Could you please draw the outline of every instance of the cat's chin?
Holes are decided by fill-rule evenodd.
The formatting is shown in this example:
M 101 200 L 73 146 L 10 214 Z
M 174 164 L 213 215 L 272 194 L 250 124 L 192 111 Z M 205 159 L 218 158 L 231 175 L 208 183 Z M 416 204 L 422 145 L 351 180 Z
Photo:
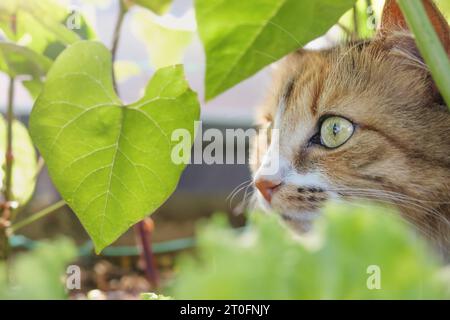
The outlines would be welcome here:
M 305 233 L 311 230 L 313 224 L 316 219 L 320 216 L 320 212 L 312 212 L 309 211 L 305 212 L 298 212 L 280 213 L 280 215 L 286 224 L 294 231 L 298 233 Z

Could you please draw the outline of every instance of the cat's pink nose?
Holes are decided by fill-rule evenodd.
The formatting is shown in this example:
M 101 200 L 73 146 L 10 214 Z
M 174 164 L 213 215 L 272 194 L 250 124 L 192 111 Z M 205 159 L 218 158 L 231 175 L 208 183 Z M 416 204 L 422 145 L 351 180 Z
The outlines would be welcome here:
M 275 189 L 281 185 L 281 181 L 275 180 L 271 180 L 263 178 L 260 178 L 255 181 L 255 185 L 257 189 L 261 192 L 262 195 L 265 199 L 267 201 L 270 203 Z

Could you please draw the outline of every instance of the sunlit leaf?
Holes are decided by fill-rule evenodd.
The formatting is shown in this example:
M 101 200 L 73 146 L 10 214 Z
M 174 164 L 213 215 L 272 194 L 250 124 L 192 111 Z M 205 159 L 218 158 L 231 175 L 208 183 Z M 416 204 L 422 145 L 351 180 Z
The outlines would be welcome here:
M 175 129 L 184 128 L 193 135 L 195 121 L 199 116 L 199 105 L 195 93 L 190 90 L 184 78 L 181 65 L 158 70 L 147 86 L 143 99 L 125 107 L 113 91 L 111 72 L 111 54 L 101 43 L 82 41 L 71 46 L 59 56 L 50 71 L 44 88 L 33 109 L 30 120 L 31 135 L 46 161 L 52 180 L 63 197 L 76 214 L 92 238 L 98 252 L 111 243 L 131 226 L 159 207 L 174 191 L 184 166 L 176 164 L 171 160 L 171 150 L 176 143 L 171 141 L 171 134 Z
M 326 32 L 353 4 L 355 0 L 245 0 L 197 0 L 195 4 L 197 21 L 201 39 L 205 48 L 207 63 L 205 84 L 206 88 L 206 98 L 211 99 L 236 84 L 254 74 L 265 66 L 277 60 Z
M 193 36 L 193 32 L 189 30 L 177 29 L 162 25 L 155 21 L 154 17 L 150 12 L 140 11 L 133 14 L 132 26 L 132 30 L 136 37 L 142 41 L 146 45 L 151 64 L 156 68 L 160 68 L 170 65 L 181 63 L 185 50 L 192 40 Z
M 65 288 L 64 277 L 67 264 L 76 258 L 76 248 L 72 242 L 66 239 L 61 238 L 52 242 L 43 242 L 31 252 L 19 254 L 18 256 L 13 258 L 8 267 L 8 271 L 10 278 L 6 279 L 6 272 L 4 264 L 0 264 L 0 299 L 30 299 L 34 300 L 55 299 L 67 299 L 67 294 Z
M 36 184 L 37 161 L 35 149 L 32 142 L 27 129 L 21 122 L 15 120 L 13 123 L 13 154 L 14 158 L 13 162 L 12 181 L 12 189 L 13 199 L 19 203 L 19 205 L 23 205 L 28 202 L 32 195 Z M 0 163 L 1 167 L 0 174 L 0 185 L 3 189 L 5 174 L 4 168 L 5 162 L 6 138 L 6 124 L 4 118 L 0 117 Z
M 296 237 L 283 226 L 276 215 L 253 214 L 250 228 L 240 235 L 225 227 L 223 219 L 203 228 L 199 237 L 199 252 L 195 259 L 185 257 L 178 269 L 180 274 L 171 294 L 176 299 L 431 299 L 450 298 L 450 292 L 445 293 L 445 283 L 439 281 L 440 264 L 429 247 L 401 221 L 396 213 L 386 208 L 343 204 L 327 206 L 326 213 L 308 236 Z

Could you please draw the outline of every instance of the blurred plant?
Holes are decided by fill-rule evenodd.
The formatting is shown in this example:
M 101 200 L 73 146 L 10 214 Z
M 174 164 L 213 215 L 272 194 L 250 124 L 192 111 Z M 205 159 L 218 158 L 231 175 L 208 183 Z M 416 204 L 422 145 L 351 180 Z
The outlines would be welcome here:
M 178 265 L 179 274 L 170 291 L 171 295 L 177 299 L 394 299 L 441 299 L 450 298 L 450 292 L 445 293 L 445 287 L 438 277 L 440 266 L 439 262 L 428 249 L 424 241 L 416 236 L 392 210 L 384 207 L 369 206 L 365 204 L 329 204 L 323 216 L 308 235 L 294 238 L 276 215 L 266 215 L 255 213 L 251 215 L 251 224 L 248 230 L 239 236 L 231 229 L 226 227 L 224 216 L 216 216 L 211 223 L 201 228 L 198 237 L 198 258 L 184 257 Z M 379 287 L 374 279 L 379 275 Z
M 13 260 L 9 262 L 8 273 L 5 272 L 6 267 L 5 263 L 0 263 L 0 299 L 63 299 L 67 298 L 63 276 L 65 272 L 66 265 L 76 258 L 76 248 L 72 242 L 64 238 L 60 238 L 50 242 L 43 242 L 30 252 L 17 255 Z

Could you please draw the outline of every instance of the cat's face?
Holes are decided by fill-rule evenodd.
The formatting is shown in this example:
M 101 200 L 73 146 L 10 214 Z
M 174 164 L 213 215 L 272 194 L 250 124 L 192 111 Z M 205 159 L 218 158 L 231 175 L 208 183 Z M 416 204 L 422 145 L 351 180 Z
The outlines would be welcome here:
M 436 205 L 448 202 L 450 170 L 450 114 L 441 99 L 410 37 L 400 33 L 388 38 L 344 45 L 325 51 L 304 51 L 293 53 L 282 61 L 276 72 L 271 94 L 260 114 L 259 121 L 261 126 L 273 128 L 278 134 L 278 152 L 269 152 L 275 141 L 267 149 L 255 142 L 252 156 L 258 160 L 252 169 L 257 191 L 258 201 L 263 208 L 274 210 L 299 229 L 308 229 L 311 221 L 317 215 L 327 199 L 367 199 L 397 205 L 404 214 L 420 227 L 422 222 L 435 217 Z M 269 173 L 262 169 L 277 156 L 277 169 Z

